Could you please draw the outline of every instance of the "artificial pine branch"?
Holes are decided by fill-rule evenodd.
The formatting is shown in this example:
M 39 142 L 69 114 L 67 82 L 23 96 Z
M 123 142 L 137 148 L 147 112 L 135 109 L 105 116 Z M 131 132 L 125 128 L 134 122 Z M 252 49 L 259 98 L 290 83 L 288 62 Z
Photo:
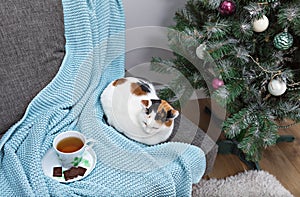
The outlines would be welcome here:
M 157 72 L 164 74 L 169 74 L 173 73 L 175 68 L 176 68 L 176 64 L 174 64 L 174 62 L 170 60 L 164 60 L 160 58 L 156 57 L 155 57 L 153 58 L 152 59 L 151 63 L 152 67 L 151 65 L 151 70 Z

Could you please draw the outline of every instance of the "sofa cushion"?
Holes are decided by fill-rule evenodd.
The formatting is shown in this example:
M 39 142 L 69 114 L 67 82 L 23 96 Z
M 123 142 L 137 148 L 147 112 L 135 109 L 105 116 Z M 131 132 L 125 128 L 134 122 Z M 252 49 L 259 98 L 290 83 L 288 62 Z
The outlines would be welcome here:
M 50 0 L 46 1 L 36 0 L 25 1 L 14 0 L 0 1 L 0 42 L 1 46 L 0 51 L 0 90 L 1 94 L 0 101 L 0 136 L 15 123 L 22 118 L 27 107 L 30 102 L 53 78 L 57 72 L 60 66 L 65 53 L 65 42 L 62 4 L 61 0 Z

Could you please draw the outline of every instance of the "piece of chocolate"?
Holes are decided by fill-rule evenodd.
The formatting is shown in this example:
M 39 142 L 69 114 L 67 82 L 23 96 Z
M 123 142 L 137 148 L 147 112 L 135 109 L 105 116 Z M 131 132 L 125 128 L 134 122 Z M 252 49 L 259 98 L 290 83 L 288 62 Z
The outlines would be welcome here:
M 53 177 L 61 177 L 62 175 L 62 167 L 54 167 L 53 170 Z
M 87 169 L 83 167 L 82 167 L 78 166 L 80 167 L 72 167 L 69 169 L 63 172 L 65 180 L 67 181 L 71 179 L 76 178 L 78 176 L 84 176 L 85 173 Z
M 87 169 L 83 167 L 79 166 L 78 169 L 78 175 L 83 176 L 84 176 L 85 173 Z
M 72 166 L 69 170 L 71 171 L 71 175 L 78 176 L 78 168 L 73 166 L 73 168 Z
M 71 168 L 63 172 L 64 173 L 64 177 L 66 181 L 77 177 L 78 175 L 78 169 L 75 167 L 71 167 Z

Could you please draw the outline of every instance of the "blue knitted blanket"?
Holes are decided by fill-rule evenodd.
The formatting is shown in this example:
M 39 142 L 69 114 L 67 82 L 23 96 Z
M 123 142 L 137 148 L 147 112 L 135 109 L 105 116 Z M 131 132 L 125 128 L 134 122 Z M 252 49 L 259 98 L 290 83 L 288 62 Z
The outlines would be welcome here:
M 63 0 L 66 43 L 66 55 L 58 73 L 51 83 L 38 94 L 29 105 L 23 118 L 4 135 L 0 142 L 0 192 L 2 196 L 106 196 L 191 196 L 192 183 L 197 183 L 205 171 L 205 154 L 198 148 L 188 144 L 171 142 L 153 146 L 148 146 L 134 142 L 107 125 L 103 119 L 103 111 L 99 100 L 102 90 L 113 80 L 124 76 L 125 34 L 125 23 L 122 3 L 118 0 Z M 44 175 L 42 168 L 42 158 L 51 147 L 54 137 L 65 130 L 77 130 L 84 133 L 88 137 L 96 139 L 94 150 L 97 155 L 97 162 L 93 171 L 83 179 L 69 183 L 61 183 Z

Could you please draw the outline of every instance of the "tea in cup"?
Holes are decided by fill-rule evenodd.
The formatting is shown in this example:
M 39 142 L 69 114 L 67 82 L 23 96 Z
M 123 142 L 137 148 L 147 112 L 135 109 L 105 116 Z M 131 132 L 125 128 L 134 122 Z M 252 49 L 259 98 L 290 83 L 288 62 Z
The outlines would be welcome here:
M 53 147 L 55 151 L 62 166 L 62 167 L 66 168 L 70 168 L 74 166 L 78 166 L 78 165 L 82 159 L 83 153 L 94 145 L 95 140 L 91 139 L 86 139 L 86 137 L 81 133 L 77 131 L 66 131 L 56 136 L 53 142 Z

